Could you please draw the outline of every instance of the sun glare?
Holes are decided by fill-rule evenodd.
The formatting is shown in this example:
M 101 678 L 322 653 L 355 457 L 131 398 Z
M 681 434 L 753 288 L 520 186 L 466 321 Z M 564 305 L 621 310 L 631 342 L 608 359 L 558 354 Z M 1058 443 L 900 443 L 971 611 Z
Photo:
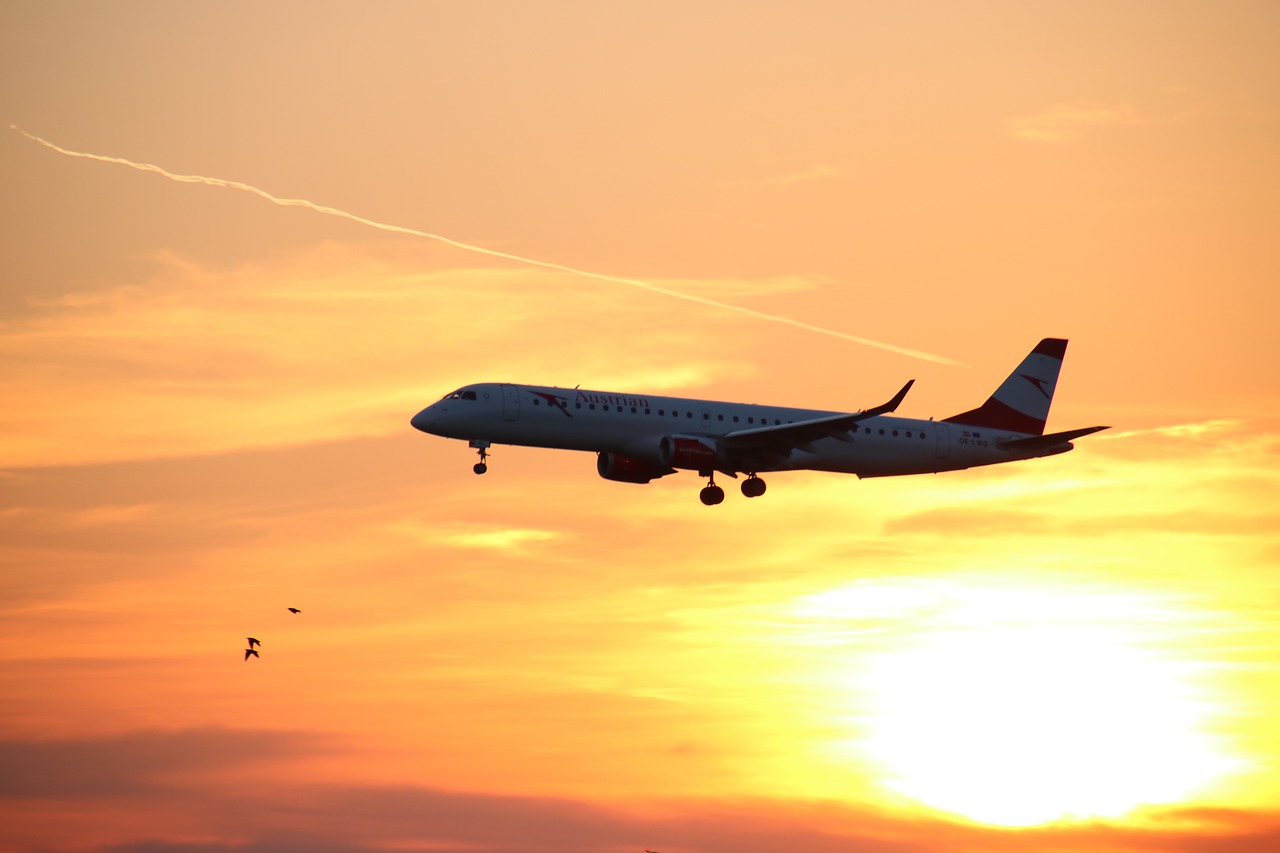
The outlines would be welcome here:
M 1019 827 L 1069 819 L 1121 817 L 1141 806 L 1182 802 L 1232 770 L 1234 763 L 1207 732 L 1212 706 L 1200 696 L 1195 665 L 1178 659 L 1164 630 L 1189 617 L 1132 596 L 1070 593 L 1011 593 L 1001 590 L 956 586 L 940 591 L 899 587 L 842 590 L 817 600 L 826 608 L 850 606 L 866 617 L 868 604 L 910 617 L 913 630 L 865 658 L 847 684 L 857 738 L 844 746 L 873 768 L 880 788 L 932 808 L 988 824 Z

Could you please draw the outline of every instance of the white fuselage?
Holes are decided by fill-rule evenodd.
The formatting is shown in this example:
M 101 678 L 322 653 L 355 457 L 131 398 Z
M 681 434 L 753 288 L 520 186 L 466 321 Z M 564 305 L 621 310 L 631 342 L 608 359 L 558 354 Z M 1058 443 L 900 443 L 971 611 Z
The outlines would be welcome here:
M 652 460 L 663 437 L 679 435 L 717 439 L 760 427 L 803 423 L 843 414 L 818 410 L 513 384 L 482 383 L 467 386 L 424 409 L 411 419 L 414 428 L 443 437 L 490 443 L 607 453 L 639 459 Z M 1001 443 L 1028 435 L 952 423 L 880 415 L 858 422 L 838 435 L 817 438 L 790 449 L 781 459 L 740 470 L 748 472 L 808 469 L 873 477 L 948 471 L 1051 454 L 1001 449 Z M 1070 448 L 1070 444 L 1051 450 L 1056 453 Z

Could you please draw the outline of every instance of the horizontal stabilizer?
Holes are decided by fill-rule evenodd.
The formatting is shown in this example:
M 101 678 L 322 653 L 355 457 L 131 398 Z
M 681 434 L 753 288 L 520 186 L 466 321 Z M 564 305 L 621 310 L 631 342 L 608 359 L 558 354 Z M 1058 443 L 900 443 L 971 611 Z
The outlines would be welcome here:
M 1000 446 L 1004 449 L 1018 451 L 1036 451 L 1045 450 L 1060 445 L 1066 444 L 1072 440 L 1110 428 L 1106 426 L 1096 426 L 1062 432 L 1001 442 Z

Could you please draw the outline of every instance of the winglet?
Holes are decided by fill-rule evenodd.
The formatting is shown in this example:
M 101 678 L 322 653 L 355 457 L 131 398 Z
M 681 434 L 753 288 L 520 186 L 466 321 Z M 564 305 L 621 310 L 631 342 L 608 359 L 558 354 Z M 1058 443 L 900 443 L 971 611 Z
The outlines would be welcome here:
M 910 389 L 914 383 L 914 379 L 908 381 L 896 395 L 891 400 L 884 404 L 869 409 L 862 413 L 866 417 L 876 416 L 892 412 L 901 404 Z

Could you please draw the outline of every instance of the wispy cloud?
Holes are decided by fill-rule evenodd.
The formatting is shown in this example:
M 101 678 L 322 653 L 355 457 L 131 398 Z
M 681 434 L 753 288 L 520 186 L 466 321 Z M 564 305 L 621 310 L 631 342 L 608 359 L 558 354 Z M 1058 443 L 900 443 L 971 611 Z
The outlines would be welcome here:
M 125 166 L 136 170 L 154 173 L 172 181 L 232 189 L 249 193 L 277 205 L 301 207 L 320 213 L 348 220 L 374 229 L 437 241 L 464 251 L 610 283 L 619 284 L 716 309 L 734 312 L 761 320 L 785 325 L 896 353 L 908 357 L 939 364 L 956 365 L 960 363 L 946 357 L 858 336 L 790 318 L 667 288 L 650 282 L 599 273 L 562 264 L 509 253 L 457 240 L 438 234 L 378 221 L 304 199 L 279 197 L 259 188 L 242 182 L 207 176 L 177 174 L 154 164 L 136 162 L 124 158 L 70 150 L 11 125 L 10 127 L 25 137 L 63 155 Z
M 551 271 L 478 269 L 414 272 L 415 258 L 371 260 L 353 251 L 331 246 L 268 264 L 213 271 L 169 255 L 157 256 L 154 271 L 144 282 L 44 301 L 34 313 L 0 322 L 0 396 L 24 403 L 0 409 L 0 466 L 62 465 L 130 458 L 197 454 L 387 434 L 406 429 L 407 418 L 427 401 L 463 382 L 497 378 L 513 381 L 606 384 L 623 391 L 627 382 L 657 393 L 695 386 L 724 370 L 731 355 L 691 331 L 697 318 L 659 318 L 662 307 L 627 293 L 623 303 L 638 334 L 616 335 L 620 296 L 600 298 L 588 284 L 559 282 Z M 572 326 L 566 326 L 563 301 L 543 298 L 547 287 L 575 305 Z M 477 309 L 477 296 L 502 304 L 501 311 Z
M 1182 439 L 1203 439 L 1239 430 L 1243 425 L 1241 421 L 1236 419 L 1217 419 L 1208 421 L 1166 425 L 1140 430 L 1116 431 L 1098 436 L 1095 440 L 1108 441 L 1115 441 L 1134 438 L 1151 437 Z
M 897 813 L 835 802 L 790 802 L 764 798 L 736 801 L 662 797 L 630 802 L 624 809 L 565 797 L 450 791 L 424 784 L 383 785 L 354 782 L 324 784 L 297 778 L 265 778 L 252 772 L 254 766 L 298 757 L 299 750 L 326 746 L 322 739 L 288 733 L 201 731 L 129 732 L 116 737 L 0 745 L 0 753 L 21 762 L 0 794 L 0 815 L 11 818 L 21 808 L 24 818 L 11 838 L 53 852 L 104 848 L 123 853 L 233 853 L 285 853 L 320 850 L 335 853 L 392 849 L 467 850 L 479 853 L 593 853 L 600 850 L 768 853 L 782 849 L 837 853 L 853 849 L 889 853 L 1013 853 L 1030 849 L 1132 853 L 1156 849 L 1234 851 L 1271 849 L 1280 838 L 1280 820 L 1274 812 L 1222 809 L 1149 810 L 1137 826 L 1094 822 L 1024 829 L 1015 833 L 907 813 Z
M 58 740 L 0 741 L 0 763 L 8 769 L 0 779 L 0 798 L 63 798 L 83 796 L 105 796 L 118 797 L 158 791 L 173 773 L 257 764 L 299 757 L 333 745 L 330 737 L 292 732 L 272 732 L 244 729 L 208 728 L 180 730 L 139 730 L 117 735 Z
M 563 538 L 564 534 L 549 530 L 493 525 L 457 525 L 446 527 L 435 527 L 407 522 L 393 525 L 391 529 L 422 542 L 434 545 L 440 544 L 463 548 L 475 548 L 502 551 L 517 551 L 531 545 L 552 542 Z
M 1051 144 L 1075 141 L 1091 130 L 1100 128 L 1141 125 L 1146 123 L 1135 108 L 1127 103 L 1112 103 L 1075 102 L 1055 105 L 1035 112 L 1011 118 L 1005 122 L 1006 131 L 1017 139 L 1032 143 Z

